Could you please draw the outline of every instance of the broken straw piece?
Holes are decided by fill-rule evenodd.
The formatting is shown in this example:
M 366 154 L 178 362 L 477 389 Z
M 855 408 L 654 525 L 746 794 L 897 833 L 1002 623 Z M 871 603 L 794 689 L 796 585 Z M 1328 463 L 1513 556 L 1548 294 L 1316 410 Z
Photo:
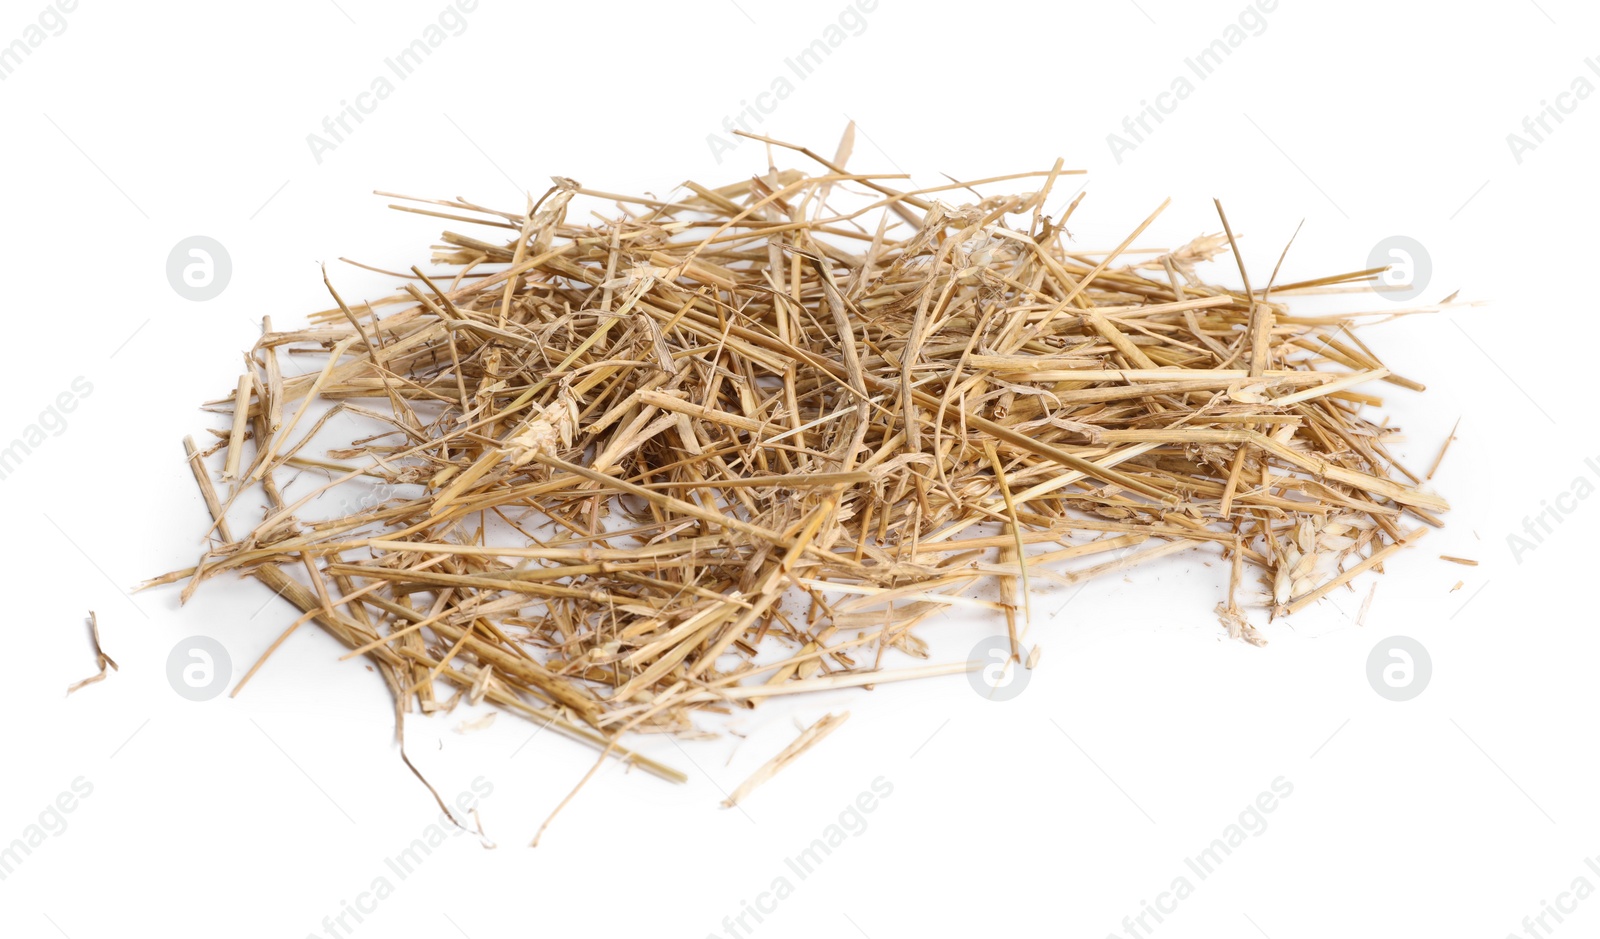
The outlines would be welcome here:
M 105 654 L 101 647 L 96 613 L 91 610 L 86 621 L 90 629 L 91 643 L 99 670 L 96 674 L 72 684 L 67 690 L 68 695 L 88 685 L 102 681 L 108 676 L 107 667 L 113 670 L 119 670 L 117 663 L 109 656 Z
M 849 718 L 849 711 L 826 715 L 804 730 L 775 756 L 756 770 L 721 803 L 725 807 L 732 807 L 791 763 L 810 748 L 841 726 Z

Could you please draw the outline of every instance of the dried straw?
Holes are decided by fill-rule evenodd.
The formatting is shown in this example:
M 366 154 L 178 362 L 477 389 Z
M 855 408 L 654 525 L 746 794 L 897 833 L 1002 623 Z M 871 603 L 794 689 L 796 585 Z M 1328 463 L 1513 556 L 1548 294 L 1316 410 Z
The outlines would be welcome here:
M 394 208 L 488 228 L 480 238 L 447 230 L 432 260 L 451 274 L 412 269 L 402 292 L 373 304 L 337 303 L 299 331 L 264 330 L 224 411 L 222 498 L 191 441 L 191 464 L 215 524 L 198 564 L 151 583 L 186 582 L 184 596 L 217 575 L 251 574 L 303 611 L 267 652 L 309 620 L 375 665 L 393 693 L 397 717 L 485 700 L 670 780 L 682 774 L 619 746 L 626 732 L 687 733 L 693 712 L 752 705 L 766 697 L 969 671 L 967 662 L 890 667 L 896 654 L 927 655 L 912 627 L 953 606 L 1000 611 L 1020 661 L 1028 595 L 1194 547 L 1230 561 L 1231 583 L 1217 613 L 1234 637 L 1263 642 L 1244 612 L 1259 584 L 1271 613 L 1297 611 L 1410 545 L 1448 507 L 1385 448 L 1390 428 L 1366 415 L 1372 382 L 1421 389 L 1385 366 L 1352 331 L 1362 315 L 1293 316 L 1282 297 L 1367 283 L 1378 271 L 1356 271 L 1274 288 L 1237 290 L 1202 281 L 1196 268 L 1234 245 L 1231 227 L 1165 253 L 1132 250 L 1154 213 L 1111 252 L 1082 252 L 1042 209 L 1064 168 L 901 192 L 901 176 L 853 174 L 805 149 L 758 137 L 809 160 L 815 172 L 775 170 L 716 189 L 688 183 L 670 200 L 592 191 L 563 177 L 524 212 L 500 212 L 457 199 Z M 382 485 L 364 502 L 327 516 L 327 506 L 363 483 Z M 265 500 L 262 516 L 237 538 L 226 520 Z M 321 361 L 303 375 L 285 374 L 282 354 Z M 1022 196 L 973 196 L 996 183 L 1028 185 Z M 611 206 L 584 219 L 571 212 L 580 197 Z M 312 486 L 280 486 L 289 473 L 326 477 Z

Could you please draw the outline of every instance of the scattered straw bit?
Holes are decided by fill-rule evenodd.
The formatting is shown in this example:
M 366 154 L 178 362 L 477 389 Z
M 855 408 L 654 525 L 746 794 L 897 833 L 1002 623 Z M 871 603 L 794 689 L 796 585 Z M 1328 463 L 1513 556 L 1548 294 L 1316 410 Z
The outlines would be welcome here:
M 1464 581 L 1459 581 L 1447 592 L 1452 593 L 1459 591 L 1464 585 Z
M 1460 418 L 1458 418 L 1441 447 L 1433 463 L 1423 479 L 1431 480 L 1441 465 L 1451 445 L 1456 440 L 1456 431 L 1459 427 Z
M 1478 566 L 1479 562 L 1477 560 L 1445 555 L 1439 555 L 1440 559 L 1450 562 L 1466 566 Z
M 902 176 L 857 174 L 800 146 L 758 138 L 809 163 L 709 187 L 690 182 L 665 198 L 599 192 L 563 177 L 524 209 L 500 211 L 461 200 L 417 201 L 401 210 L 448 220 L 429 271 L 412 266 L 400 293 L 351 306 L 328 281 L 333 304 L 304 329 L 274 330 L 269 318 L 229 396 L 212 403 L 227 451 L 214 467 L 190 440 L 184 444 L 212 521 L 196 564 L 150 583 L 182 583 L 184 600 L 203 582 L 249 574 L 299 609 L 247 675 L 308 622 L 375 666 L 393 694 L 396 719 L 480 699 L 671 781 L 684 774 L 623 747 L 631 732 L 694 736 L 696 715 L 752 706 L 766 698 L 965 672 L 982 663 L 930 662 L 916 625 L 955 606 L 1000 614 L 1018 657 L 1032 595 L 1193 549 L 1228 558 L 1232 573 L 1219 616 L 1233 638 L 1264 645 L 1246 610 L 1289 615 L 1392 557 L 1449 507 L 1394 458 L 1372 386 L 1423 387 L 1384 365 L 1355 329 L 1378 313 L 1298 314 L 1283 298 L 1370 286 L 1375 269 L 1254 288 L 1219 204 L 1220 231 L 1165 252 L 1133 248 L 1165 203 L 1109 250 L 1080 246 L 1044 210 L 1066 168 L 904 191 Z M 1220 286 L 1201 275 L 1215 261 L 1244 288 Z
M 481 817 L 478 809 L 475 805 L 471 810 L 471 814 L 475 824 L 475 830 L 479 837 L 481 846 L 485 849 L 492 850 L 498 847 L 497 843 L 485 833 Z
M 1241 611 L 1224 603 L 1219 603 L 1214 610 L 1219 620 L 1227 630 L 1230 638 L 1242 640 L 1258 647 L 1262 647 L 1268 644 L 1268 640 L 1251 624 Z
M 456 734 L 467 734 L 486 729 L 494 724 L 498 712 L 491 711 L 475 719 L 461 722 L 453 729 Z
M 108 665 L 111 670 L 119 670 L 117 663 L 103 651 L 100 642 L 96 612 L 91 610 L 86 621 L 89 627 L 91 642 L 98 669 L 98 673 L 69 686 L 67 690 L 68 695 L 88 685 L 102 681 L 109 675 L 107 671 Z
M 1356 625 L 1359 627 L 1364 626 L 1365 620 L 1373 601 L 1378 586 L 1375 581 L 1371 586 L 1359 610 L 1356 620 Z
M 836 714 L 828 714 L 804 730 L 777 754 L 748 777 L 721 803 L 725 807 L 732 807 L 791 763 L 811 747 L 833 732 L 849 718 L 849 711 Z

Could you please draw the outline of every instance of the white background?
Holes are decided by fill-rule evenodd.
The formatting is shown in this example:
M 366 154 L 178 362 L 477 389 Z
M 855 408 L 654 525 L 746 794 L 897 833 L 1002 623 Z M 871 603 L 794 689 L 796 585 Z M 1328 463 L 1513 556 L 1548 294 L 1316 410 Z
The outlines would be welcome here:
M 412 758 L 448 799 L 481 776 L 495 788 L 481 810 L 496 851 L 453 837 L 354 930 L 360 936 L 714 935 L 878 776 L 894 788 L 853 836 L 754 929 L 757 936 L 1124 935 L 1122 921 L 1186 874 L 1196 889 L 1153 933 L 1164 937 L 1506 936 L 1569 888 L 1600 848 L 1593 756 L 1595 650 L 1589 502 L 1517 564 L 1505 539 L 1600 460 L 1590 405 L 1597 100 L 1586 100 L 1519 164 L 1505 139 L 1600 56 L 1594 6 L 1570 0 L 1483 3 L 1285 2 L 1147 140 L 1115 161 L 1105 139 L 1238 18 L 1244 0 L 978 4 L 887 0 L 758 128 L 830 154 L 849 115 L 860 128 L 852 169 L 909 173 L 921 185 L 1066 164 L 1092 171 L 1072 229 L 1083 249 L 1111 247 L 1169 194 L 1175 201 L 1142 243 L 1169 247 L 1218 228 L 1211 198 L 1226 205 L 1246 262 L 1261 280 L 1302 218 L 1282 280 L 1360 269 L 1379 239 L 1404 233 L 1432 254 L 1428 303 L 1454 292 L 1485 304 L 1389 323 L 1363 333 L 1393 369 L 1430 385 L 1423 396 L 1382 385 L 1410 466 L 1425 468 L 1459 416 L 1459 438 L 1433 485 L 1455 503 L 1446 527 L 1388 565 L 1364 626 L 1351 621 L 1369 582 L 1291 620 L 1265 623 L 1266 649 L 1228 641 L 1212 615 L 1222 567 L 1200 553 L 1035 601 L 1041 662 L 1014 701 L 986 702 L 959 677 L 829 696 L 737 716 L 738 738 L 641 746 L 690 774 L 682 787 L 608 766 L 556 821 L 537 850 L 525 843 L 591 762 L 591 752 L 505 715 L 488 732 L 454 735 L 455 716 L 409 722 Z M 558 173 L 608 191 L 666 193 L 685 177 L 716 186 L 764 169 L 767 155 L 748 141 L 717 164 L 705 140 L 837 17 L 843 2 L 533 3 L 488 0 L 339 147 L 316 162 L 305 139 L 437 18 L 445 0 L 120 4 L 87 0 L 0 85 L 7 338 L 0 441 L 10 441 L 80 375 L 94 391 L 0 487 L 6 524 L 6 709 L 0 729 L 0 845 L 18 837 L 79 776 L 94 790 L 0 885 L 0 931 L 9 936 L 305 936 L 358 897 L 438 812 L 396 755 L 382 682 L 311 627 L 297 632 L 241 696 L 193 704 L 167 686 L 166 655 L 184 636 L 215 636 L 240 675 L 294 615 L 255 581 L 215 580 L 181 609 L 175 589 L 128 595 L 140 579 L 194 562 L 205 520 L 179 441 L 223 423 L 195 406 L 230 392 L 261 315 L 284 327 L 327 305 L 317 265 L 325 261 L 347 299 L 380 297 L 393 281 L 336 262 L 341 256 L 392 269 L 423 261 L 441 222 L 388 210 L 374 188 L 518 208 Z M 1364 662 L 1377 641 L 1402 633 L 1431 651 L 1434 678 L 1420 698 L 1396 705 L 1368 688 Z M 233 280 L 217 300 L 189 303 L 167 285 L 167 252 L 194 233 L 219 239 L 232 254 Z M 848 707 L 846 726 L 734 811 L 715 803 L 807 721 Z M 1203 882 L 1183 866 L 1280 775 L 1294 786 L 1258 833 Z M 121 672 L 66 699 L 64 688 L 94 670 L 81 617 L 92 607 Z M 940 657 L 959 658 L 997 622 L 940 620 L 927 633 Z M 44 3 L 0 4 L 0 44 L 20 37 Z M 1554 930 L 1576 936 L 1600 930 L 1600 899 L 1587 899 Z M 1480 559 L 1475 569 L 1438 561 L 1441 553 Z

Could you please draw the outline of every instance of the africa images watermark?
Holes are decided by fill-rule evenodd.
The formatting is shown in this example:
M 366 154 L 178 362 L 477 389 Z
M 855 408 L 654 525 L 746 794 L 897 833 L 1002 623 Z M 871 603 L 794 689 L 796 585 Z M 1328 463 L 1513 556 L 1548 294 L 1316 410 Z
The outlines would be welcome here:
M 823 30 L 820 36 L 793 56 L 784 59 L 788 72 L 780 72 L 771 79 L 767 90 L 755 95 L 754 104 L 748 99 L 740 100 L 741 110 L 723 118 L 722 126 L 726 136 L 715 133 L 706 134 L 706 143 L 717 163 L 722 163 L 724 154 L 737 148 L 742 140 L 734 131 L 754 132 L 751 121 L 758 125 L 797 89 L 796 81 L 803 82 L 849 38 L 861 36 L 868 28 L 867 16 L 878 8 L 880 0 L 853 0 Z
M 1596 91 L 1596 84 L 1581 72 L 1570 81 L 1568 89 L 1556 95 L 1554 102 L 1544 98 L 1540 103 L 1540 110 L 1525 117 L 1522 124 L 1522 133 L 1513 132 L 1508 134 L 1506 140 L 1514 161 L 1520 165 L 1524 160 L 1526 154 L 1539 148 L 1566 118 L 1574 113 L 1582 102 L 1588 99 Z M 1592 57 L 1584 60 L 1584 64 L 1595 76 L 1600 77 L 1600 58 Z
M 63 791 L 40 811 L 35 821 L 25 826 L 20 835 L 0 848 L 0 882 L 10 878 L 28 857 L 51 837 L 59 837 L 68 827 L 66 816 L 75 811 L 83 799 L 87 799 L 94 791 L 93 785 L 82 775 L 72 781 L 68 789 Z
M 785 872 L 773 877 L 768 888 L 756 895 L 754 902 L 742 901 L 740 912 L 723 917 L 721 922 L 722 932 L 709 932 L 706 939 L 742 939 L 753 935 L 756 927 L 779 908 L 779 903 L 793 895 L 796 882 L 808 879 L 832 853 L 850 839 L 865 832 L 868 826 L 866 817 L 894 792 L 894 786 L 882 775 L 872 780 L 868 789 L 861 792 L 838 813 L 835 821 L 825 826 L 820 835 L 795 855 L 783 860 Z
M 395 893 L 395 884 L 411 877 L 429 856 L 450 837 L 468 833 L 468 829 L 446 812 L 441 812 L 437 821 L 426 826 L 419 836 L 393 856 L 384 858 L 384 871 L 371 879 L 367 889 L 357 894 L 353 902 L 341 900 L 339 912 L 323 917 L 321 933 L 307 933 L 306 939 L 339 939 L 353 935 L 356 928 L 379 909 L 379 905 Z M 454 807 L 464 818 L 473 812 L 480 801 L 492 795 L 495 786 L 480 775 L 454 800 Z
M 1505 539 L 1514 559 L 1518 564 L 1523 563 L 1525 556 L 1540 547 L 1549 536 L 1589 498 L 1597 491 L 1596 483 L 1587 476 L 1577 475 L 1568 488 L 1551 499 L 1541 500 L 1541 510 L 1536 514 L 1524 517 L 1522 533 L 1510 532 Z M 1596 479 L 1600 479 L 1600 460 L 1592 457 L 1585 460 L 1585 467 Z
M 1520 924 L 1523 931 L 1507 933 L 1506 939 L 1541 939 L 1552 935 L 1565 920 L 1566 916 L 1577 911 L 1579 903 L 1595 895 L 1597 887 L 1588 877 L 1581 873 L 1568 884 L 1567 889 L 1557 894 L 1553 902 L 1541 899 L 1541 910 L 1536 914 L 1524 916 Z M 1584 858 L 1583 864 L 1593 874 L 1600 875 L 1600 857 Z
M 1107 135 L 1106 141 L 1113 157 L 1119 165 L 1125 154 L 1134 150 L 1148 138 L 1160 124 L 1198 89 L 1190 75 L 1201 82 L 1210 78 L 1216 71 L 1248 38 L 1261 36 L 1268 27 L 1267 15 L 1278 8 L 1280 0 L 1254 0 L 1238 14 L 1236 21 L 1227 25 L 1218 38 L 1184 61 L 1188 72 L 1181 72 L 1170 81 L 1168 89 L 1156 95 L 1153 102 L 1148 99 L 1140 100 L 1140 110 L 1124 118 L 1121 135 L 1114 132 Z
M 354 96 L 354 103 L 347 99 L 341 100 L 339 111 L 324 118 L 320 134 L 315 131 L 307 135 L 306 142 L 316 163 L 320 165 L 326 154 L 333 151 L 353 133 L 356 125 L 360 124 L 396 91 L 397 83 L 409 79 L 426 59 L 449 38 L 461 36 L 468 28 L 467 14 L 477 11 L 479 0 L 454 0 L 437 15 L 436 22 L 427 25 L 419 37 L 384 61 L 385 70 L 370 80 L 368 89 Z
M 83 376 L 78 376 L 71 381 L 70 390 L 61 392 L 38 416 L 37 420 L 23 428 L 17 437 L 0 449 L 0 481 L 9 478 L 25 460 L 51 437 L 60 437 L 68 428 L 67 415 L 76 409 L 81 401 L 93 392 L 94 386 Z
M 24 27 L 19 37 L 7 44 L 0 45 L 0 81 L 5 81 L 50 38 L 60 37 L 68 28 L 67 14 L 76 11 L 80 0 L 56 0 L 46 5 L 38 14 L 33 22 Z
M 418 484 L 381 481 L 359 497 L 350 492 L 342 495 L 338 503 L 338 511 L 343 515 L 354 515 L 382 505 L 394 497 L 404 497 L 402 490 L 416 490 Z
M 1217 871 L 1227 858 L 1253 837 L 1258 837 L 1268 829 L 1267 816 L 1276 810 L 1294 791 L 1293 784 L 1283 776 L 1278 776 L 1238 814 L 1236 821 L 1227 825 L 1219 835 L 1193 857 L 1183 859 L 1183 865 L 1200 881 L 1204 881 Z M 1156 926 L 1178 910 L 1180 903 L 1195 892 L 1195 883 L 1186 874 L 1179 874 L 1152 902 L 1142 900 L 1139 912 L 1122 918 L 1122 933 L 1110 932 L 1106 939 L 1144 939 L 1154 934 Z

